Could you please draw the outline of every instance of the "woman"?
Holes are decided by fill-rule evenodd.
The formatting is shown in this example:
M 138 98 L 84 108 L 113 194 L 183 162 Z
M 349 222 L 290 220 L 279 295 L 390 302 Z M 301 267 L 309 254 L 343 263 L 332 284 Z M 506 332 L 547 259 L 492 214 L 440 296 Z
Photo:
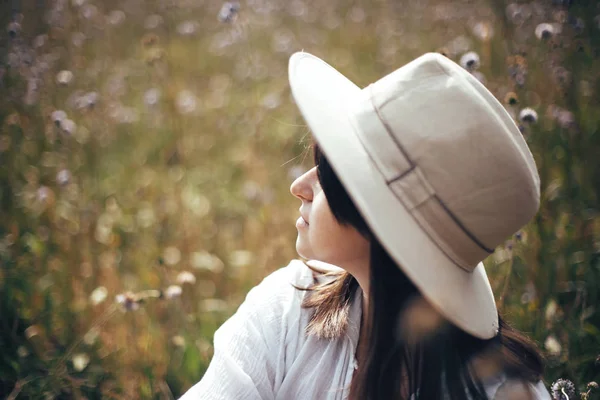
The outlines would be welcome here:
M 215 355 L 204 377 L 183 398 L 223 399 L 550 399 L 541 381 L 543 362 L 534 345 L 500 319 L 482 260 L 535 215 L 539 206 L 539 179 L 533 158 L 515 123 L 489 91 L 466 71 L 440 54 L 427 53 L 362 90 L 322 60 L 307 53 L 295 53 L 290 60 L 290 82 L 295 101 L 316 138 L 315 166 L 291 185 L 291 193 L 301 200 L 296 249 L 310 267 L 297 260 L 272 274 L 250 292 L 238 311 L 214 334 Z

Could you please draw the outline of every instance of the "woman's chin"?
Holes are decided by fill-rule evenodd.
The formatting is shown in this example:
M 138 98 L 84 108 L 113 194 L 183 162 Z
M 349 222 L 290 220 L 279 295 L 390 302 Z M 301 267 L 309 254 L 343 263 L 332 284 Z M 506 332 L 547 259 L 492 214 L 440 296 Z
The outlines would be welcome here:
M 312 259 L 313 257 L 312 253 L 308 247 L 307 249 L 307 247 L 303 240 L 302 240 L 299 235 L 296 242 L 296 248 L 297 254 L 301 257 L 305 259 Z

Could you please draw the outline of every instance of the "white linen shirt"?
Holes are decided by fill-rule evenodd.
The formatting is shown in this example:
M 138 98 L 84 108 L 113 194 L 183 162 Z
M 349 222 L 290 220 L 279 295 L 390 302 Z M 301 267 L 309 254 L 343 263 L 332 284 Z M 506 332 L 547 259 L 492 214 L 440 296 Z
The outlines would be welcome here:
M 362 291 L 357 290 L 351 306 L 348 329 L 344 337 L 334 340 L 326 340 L 306 335 L 305 330 L 310 318 L 310 310 L 300 307 L 307 292 L 296 289 L 293 285 L 304 288 L 314 282 L 312 272 L 301 260 L 292 260 L 289 265 L 272 273 L 250 291 L 238 311 L 216 331 L 214 337 L 214 356 L 203 378 L 183 395 L 180 400 L 342 400 L 347 398 L 353 373 L 356 366 L 355 353 L 358 340 L 362 310 Z M 485 384 L 488 396 L 491 400 L 505 381 L 504 376 Z M 540 381 L 537 385 L 530 385 L 537 399 L 543 400 L 551 398 Z

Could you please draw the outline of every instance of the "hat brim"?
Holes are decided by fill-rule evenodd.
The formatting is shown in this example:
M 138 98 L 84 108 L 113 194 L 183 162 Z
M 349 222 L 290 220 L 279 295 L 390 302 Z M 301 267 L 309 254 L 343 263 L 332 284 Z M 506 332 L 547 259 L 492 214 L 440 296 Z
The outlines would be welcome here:
M 362 94 L 360 88 L 324 61 L 308 53 L 300 52 L 292 55 L 289 64 L 289 80 L 293 96 L 316 141 L 365 220 L 382 245 L 402 270 L 437 310 L 450 321 L 466 332 L 479 338 L 486 339 L 494 337 L 498 331 L 498 315 L 493 293 L 483 265 L 479 263 L 472 272 L 468 272 L 454 264 L 423 230 L 411 214 L 393 194 L 361 143 L 349 114 L 350 104 Z

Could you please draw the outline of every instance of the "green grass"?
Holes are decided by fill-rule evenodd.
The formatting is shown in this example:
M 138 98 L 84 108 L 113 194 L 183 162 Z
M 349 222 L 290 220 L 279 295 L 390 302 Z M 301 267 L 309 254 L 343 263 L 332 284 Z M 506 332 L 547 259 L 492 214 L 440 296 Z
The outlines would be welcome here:
M 600 35 L 595 4 L 579 3 L 568 8 L 543 1 L 520 26 L 508 16 L 505 2 L 435 1 L 423 8 L 420 2 L 361 1 L 355 4 L 364 14 L 341 1 L 242 3 L 237 20 L 223 24 L 216 19 L 220 3 L 149 1 L 142 8 L 132 2 L 96 1 L 97 13 L 90 21 L 81 17 L 81 7 L 70 1 L 62 12 L 63 27 L 47 21 L 55 2 L 20 2 L 23 18 L 16 39 L 3 30 L 0 45 L 0 331 L 0 398 L 175 398 L 200 379 L 212 356 L 212 333 L 240 304 L 248 290 L 266 275 L 296 256 L 294 223 L 298 204 L 288 191 L 293 167 L 309 168 L 311 157 L 305 153 L 311 137 L 291 98 L 287 82 L 287 61 L 291 52 L 303 49 L 322 57 L 363 87 L 426 51 L 445 51 L 455 62 L 469 49 L 480 54 L 487 87 L 502 101 L 510 91 L 516 93 L 518 104 L 505 106 L 517 116 L 522 107 L 533 107 L 539 115 L 537 123 L 522 126 L 543 180 L 541 210 L 510 249 L 501 245 L 485 264 L 507 319 L 543 345 L 550 337 L 560 344 L 560 351 L 548 355 L 547 385 L 560 377 L 571 379 L 583 393 L 588 382 L 599 379 L 600 315 L 598 311 L 600 278 L 600 157 L 600 97 L 599 64 Z M 148 297 L 138 310 L 123 313 L 114 301 L 117 294 L 169 288 L 183 270 L 192 272 L 197 282 L 182 284 L 182 295 L 172 299 Z M 558 21 L 562 14 L 585 21 L 582 33 L 566 22 L 550 40 L 538 40 L 533 33 L 538 23 Z M 30 105 L 24 101 L 28 81 L 48 53 L 61 56 L 44 72 L 37 74 L 39 89 Z M 69 105 L 75 91 L 98 91 L 101 100 L 93 107 L 79 110 Z M 51 112 L 61 108 L 78 125 L 74 135 L 64 135 L 50 119 Z M 119 7 L 126 11 L 126 22 L 117 26 L 106 25 L 104 15 Z M 477 21 L 491 24 L 494 34 L 489 40 L 479 40 L 471 28 Z M 188 19 L 199 23 L 192 36 L 180 36 L 177 26 Z M 54 79 L 62 68 L 72 71 L 75 79 L 64 87 Z M 164 23 L 148 31 L 144 26 L 147 16 L 161 15 Z M 8 3 L 0 4 L 0 23 L 6 27 L 11 20 Z M 154 106 L 145 104 L 144 94 L 151 88 L 161 92 Z M 526 75 L 522 86 L 508 74 L 517 64 Z M 107 297 L 95 305 L 89 295 L 104 286 Z M 72 34 L 81 31 L 88 37 L 81 48 L 73 44 Z M 186 111 L 184 89 L 195 97 L 196 107 Z M 32 49 L 33 38 L 47 33 L 48 39 L 41 48 Z M 56 174 L 68 169 L 71 181 L 59 185 Z M 294 16 L 289 13 L 304 4 L 306 15 Z M 552 117 L 553 107 L 563 112 Z M 573 124 L 566 124 L 571 111 Z

